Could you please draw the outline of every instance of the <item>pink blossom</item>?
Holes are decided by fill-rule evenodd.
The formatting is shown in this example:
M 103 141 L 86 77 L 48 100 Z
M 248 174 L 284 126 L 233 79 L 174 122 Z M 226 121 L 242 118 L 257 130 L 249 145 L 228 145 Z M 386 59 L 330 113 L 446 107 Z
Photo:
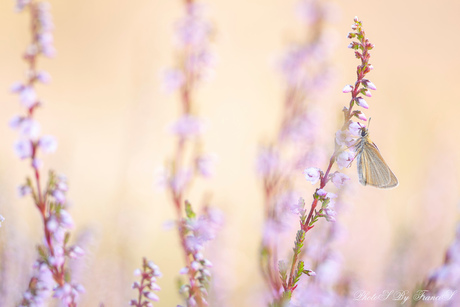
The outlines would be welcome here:
M 204 20 L 201 15 L 202 15 L 203 7 L 198 4 L 189 4 L 188 10 L 189 14 L 186 16 L 176 24 L 176 39 L 178 44 L 183 47 L 190 46 L 197 48 L 205 46 L 208 42 L 212 29 L 211 24 Z
M 319 180 L 321 176 L 321 172 L 319 168 L 312 167 L 305 169 L 303 172 L 307 181 L 309 181 L 313 184 L 314 184 Z
M 356 100 L 357 104 L 362 107 L 366 109 L 370 108 L 369 107 L 366 101 L 361 97 L 357 97 Z
M 185 115 L 180 118 L 171 126 L 171 130 L 173 133 L 185 138 L 191 137 L 198 136 L 202 134 L 204 130 L 204 122 L 200 118 L 190 115 Z
M 257 171 L 260 176 L 267 176 L 275 172 L 279 169 L 280 163 L 280 158 L 278 152 L 277 152 L 272 148 L 268 148 L 263 147 L 259 151 L 256 162 L 256 167 Z
M 35 158 L 33 159 L 31 164 L 33 168 L 38 170 L 39 168 L 40 170 L 43 165 L 43 161 L 42 160 L 38 158 Z
M 42 83 L 47 84 L 51 81 L 51 77 L 49 73 L 45 71 L 39 71 L 36 76 L 37 80 L 41 82 Z
M 201 175 L 208 178 L 212 176 L 214 173 L 214 168 L 217 157 L 215 154 L 206 154 L 199 156 L 196 160 L 196 165 L 198 170 Z
M 21 139 L 17 141 L 16 141 L 14 145 L 14 150 L 16 154 L 20 159 L 24 159 L 28 158 L 32 156 L 32 145 L 30 140 L 25 139 Z
M 33 88 L 29 86 L 25 86 L 20 90 L 19 95 L 20 100 L 23 106 L 27 108 L 31 108 L 37 101 L 37 96 L 35 91 L 34 88 Z
M 352 91 L 353 89 L 353 87 L 351 85 L 347 85 L 343 88 L 342 92 L 344 93 L 348 93 Z
M 360 120 L 367 121 L 367 118 L 363 112 L 359 110 L 356 110 L 353 112 L 354 116 L 358 117 Z
M 363 79 L 362 82 L 364 85 L 366 87 L 372 90 L 376 90 L 377 89 L 375 85 L 370 81 L 366 79 Z
M 10 128 L 15 129 L 19 129 L 20 125 L 23 120 L 23 117 L 15 115 L 9 122 L 9 124 Z
M 163 77 L 163 88 L 167 93 L 171 93 L 177 90 L 182 87 L 185 81 L 185 77 L 183 72 L 181 70 L 177 69 L 169 69 L 164 72 Z
M 18 187 L 18 193 L 20 197 L 23 197 L 30 194 L 32 191 L 32 189 L 27 185 L 22 185 Z
M 54 136 L 49 135 L 45 135 L 41 137 L 38 143 L 38 144 L 43 151 L 43 152 L 48 153 L 52 153 L 56 151 L 57 147 L 57 141 Z
M 325 198 L 327 194 L 327 192 L 323 189 L 318 189 L 316 192 L 316 194 L 322 198 Z
M 352 146 L 355 142 L 356 140 L 353 136 L 348 129 L 344 130 L 338 130 L 336 133 L 336 143 L 341 146 L 345 146 L 348 147 Z
M 354 158 L 354 154 L 352 152 L 348 151 L 342 151 L 344 152 L 340 153 L 336 159 L 337 164 L 340 169 L 342 168 L 346 168 L 350 166 Z
M 348 180 L 350 180 L 350 178 L 344 174 L 343 173 L 335 172 L 336 173 L 332 174 L 331 179 L 332 183 L 338 188 L 339 188 Z
M 362 126 L 357 122 L 351 122 L 348 127 L 348 129 L 351 133 L 352 135 L 356 136 L 360 136 L 361 134 Z
M 39 135 L 40 133 L 40 126 L 39 122 L 33 119 L 27 118 L 25 118 L 20 122 L 19 127 L 20 134 L 26 138 L 35 140 Z
M 179 170 L 175 175 L 174 177 L 170 178 L 170 183 L 169 181 L 170 186 L 175 193 L 179 193 L 183 192 L 183 191 L 192 178 L 192 172 L 189 170 Z

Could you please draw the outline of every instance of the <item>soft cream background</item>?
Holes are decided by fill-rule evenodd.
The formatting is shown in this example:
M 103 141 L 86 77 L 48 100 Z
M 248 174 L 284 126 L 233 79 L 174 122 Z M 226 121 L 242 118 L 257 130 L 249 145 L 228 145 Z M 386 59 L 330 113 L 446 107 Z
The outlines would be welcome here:
M 82 265 L 80 280 L 87 289 L 82 306 L 95 306 L 102 301 L 108 306 L 123 306 L 134 293 L 130 288 L 133 271 L 145 256 L 156 261 L 163 271 L 161 302 L 155 306 L 175 306 L 179 301 L 173 284 L 182 260 L 174 231 L 164 231 L 163 223 L 174 218 L 172 208 L 164 194 L 154 188 L 154 171 L 173 152 L 173 142 L 165 129 L 178 115 L 178 97 L 161 92 L 160 71 L 173 63 L 172 23 L 181 16 L 181 1 L 94 1 L 77 1 L 51 1 L 56 29 L 55 38 L 58 55 L 54 60 L 42 59 L 38 65 L 51 73 L 54 82 L 38 89 L 46 104 L 38 113 L 44 132 L 56 135 L 59 140 L 59 151 L 45 160 L 47 165 L 68 176 L 70 183 L 69 197 L 74 204 L 71 211 L 77 225 L 76 234 L 90 231 L 87 257 Z M 348 238 L 340 247 L 345 257 L 346 269 L 362 283 L 361 288 L 372 291 L 402 287 L 409 289 L 442 261 L 445 248 L 452 239 L 458 215 L 458 178 L 460 150 L 458 136 L 460 47 L 458 14 L 460 5 L 457 1 L 391 1 L 344 1 L 337 4 L 340 16 L 334 27 L 338 32 L 336 56 L 339 73 L 327 112 L 334 123 L 347 98 L 340 91 L 345 84 L 353 82 L 357 63 L 347 45 L 346 37 L 355 14 L 361 18 L 370 39 L 376 45 L 371 61 L 376 69 L 369 76 L 379 89 L 368 101 L 371 108 L 366 114 L 373 117 L 372 136 L 401 182 L 397 189 L 386 191 L 355 186 L 352 205 L 342 218 L 347 228 Z M 260 184 L 253 169 L 258 142 L 272 137 L 277 127 L 283 88 L 272 61 L 286 45 L 301 33 L 301 24 L 293 18 L 294 1 L 232 1 L 216 0 L 211 2 L 210 16 L 218 29 L 215 46 L 219 59 L 214 80 L 202 88 L 197 101 L 200 113 L 209 120 L 210 128 L 205 136 L 206 148 L 220 156 L 216 178 L 196 185 L 188 198 L 200 204 L 204 191 L 212 191 L 214 205 L 226 213 L 225 229 L 211 252 L 229 306 L 254 306 L 262 285 L 256 261 L 262 221 L 262 200 Z M 0 6 L 0 130 L 2 146 L 0 152 L 0 213 L 7 219 L 0 230 L 1 242 L 13 255 L 7 280 L 0 279 L 12 289 L 7 300 L 14 299 L 26 286 L 25 275 L 30 268 L 41 233 L 38 216 L 29 199 L 18 199 L 15 188 L 30 171 L 11 150 L 16 134 L 7 128 L 8 120 L 20 111 L 16 97 L 8 93 L 9 84 L 22 78 L 25 65 L 19 57 L 28 41 L 28 15 L 13 13 L 13 1 L 1 1 Z M 346 172 L 357 179 L 354 167 Z M 334 130 L 328 133 L 332 146 Z M 307 199 L 311 188 L 305 183 Z

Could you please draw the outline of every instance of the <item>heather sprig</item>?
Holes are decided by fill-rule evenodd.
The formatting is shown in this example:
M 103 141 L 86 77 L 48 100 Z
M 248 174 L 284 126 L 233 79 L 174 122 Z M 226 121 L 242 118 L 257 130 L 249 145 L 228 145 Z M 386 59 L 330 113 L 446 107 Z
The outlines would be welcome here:
M 292 220 L 299 211 L 298 202 L 300 194 L 295 184 L 295 178 L 299 167 L 318 160 L 314 153 L 318 146 L 321 131 L 318 124 L 321 120 L 321 115 L 319 111 L 320 99 L 329 86 L 333 73 L 331 62 L 331 45 L 327 29 L 327 24 L 329 20 L 330 8 L 325 1 L 309 0 L 299 1 L 298 12 L 301 16 L 305 32 L 305 39 L 289 45 L 284 52 L 279 64 L 279 68 L 285 89 L 285 93 L 282 101 L 283 111 L 276 137 L 273 141 L 260 147 L 256 163 L 257 171 L 263 183 L 264 207 L 264 230 L 259 261 L 264 280 L 270 292 L 271 299 L 276 301 L 281 299 L 283 285 L 278 272 L 279 259 L 278 252 L 284 249 L 282 237 L 291 230 Z
M 457 224 L 454 240 L 445 253 L 444 263 L 433 271 L 423 283 L 416 288 L 412 297 L 412 306 L 416 305 L 421 301 L 426 301 L 430 297 L 438 297 L 441 305 L 444 306 L 456 306 L 460 304 L 460 298 L 457 293 L 460 286 L 460 223 Z M 445 301 L 445 305 L 441 303 Z
M 221 218 L 219 214 L 211 211 L 207 207 L 202 215 L 197 216 L 190 203 L 185 201 L 185 216 L 180 222 L 179 227 L 179 231 L 183 239 L 182 244 L 186 254 L 186 266 L 180 270 L 180 273 L 188 276 L 188 283 L 180 285 L 180 292 L 183 296 L 186 302 L 187 306 L 207 306 L 208 287 L 210 282 L 211 274 L 209 269 L 212 267 L 212 263 L 203 256 L 204 244 L 209 241 L 215 238 L 216 233 L 221 225 Z
M 188 0 L 184 2 L 185 15 L 175 24 L 175 37 L 178 56 L 175 67 L 166 71 L 164 77 L 164 88 L 170 92 L 175 92 L 180 96 L 181 113 L 178 119 L 169 127 L 176 140 L 176 147 L 173 156 L 166 164 L 160 180 L 169 193 L 176 212 L 176 222 L 184 257 L 185 267 L 179 272 L 188 276 L 188 282 L 180 286 L 180 292 L 184 297 L 187 306 L 207 306 L 207 287 L 210 277 L 210 262 L 203 258 L 202 252 L 204 247 L 204 243 L 214 238 L 216 229 L 210 209 L 200 216 L 196 216 L 190 203 L 186 201 L 186 194 L 191 185 L 193 180 L 199 177 L 209 178 L 213 173 L 213 167 L 216 157 L 212 154 L 204 152 L 201 137 L 206 127 L 204 120 L 196 112 L 195 103 L 197 87 L 209 78 L 214 62 L 214 56 L 211 49 L 211 40 L 213 32 L 213 25 L 205 17 L 205 6 L 192 0 Z
M 71 217 L 67 210 L 67 200 L 65 194 L 68 188 L 66 178 L 50 170 L 46 184 L 42 188 L 42 162 L 39 157 L 40 152 L 47 153 L 54 152 L 57 147 L 56 139 L 52 136 L 40 134 L 41 124 L 34 118 L 36 110 L 42 106 L 42 102 L 38 97 L 35 90 L 36 83 L 47 83 L 51 80 L 48 72 L 37 70 L 37 61 L 40 56 L 53 57 L 55 53 L 52 31 L 54 27 L 51 17 L 50 6 L 47 2 L 31 1 L 17 1 L 16 5 L 17 11 L 28 11 L 31 17 L 30 21 L 31 41 L 26 50 L 23 57 L 27 65 L 26 78 L 25 82 L 17 82 L 12 87 L 12 91 L 18 95 L 21 104 L 25 109 L 24 115 L 15 116 L 10 122 L 10 127 L 19 132 L 19 139 L 15 142 L 14 149 L 19 158 L 30 162 L 33 173 L 33 177 L 27 177 L 25 183 L 18 188 L 21 196 L 30 195 L 43 220 L 44 243 L 38 246 L 39 258 L 35 266 L 38 271 L 29 283 L 29 287 L 24 296 L 21 306 L 34 306 L 45 300 L 49 290 L 53 292 L 54 297 L 60 299 L 65 306 L 76 306 L 79 293 L 84 291 L 82 286 L 74 282 L 67 266 L 67 259 L 81 257 L 84 253 L 80 247 L 69 245 L 70 230 L 74 225 Z
M 325 172 L 315 167 L 307 168 L 304 172 L 306 179 L 313 184 L 319 182 L 319 186 L 313 194 L 313 199 L 310 210 L 306 218 L 303 211 L 300 215 L 300 229 L 296 238 L 290 271 L 286 281 L 283 285 L 283 300 L 289 300 L 297 286 L 299 279 L 299 267 L 300 259 L 299 255 L 304 243 L 306 233 L 312 229 L 320 218 L 324 218 L 328 221 L 335 221 L 335 212 L 331 204 L 336 195 L 325 190 L 327 183 L 331 181 L 339 187 L 348 180 L 347 176 L 338 172 L 331 174 L 332 165 L 336 162 L 339 168 L 350 167 L 354 157 L 352 149 L 358 135 L 360 124 L 351 121 L 353 116 L 366 121 L 364 113 L 360 110 L 352 110 L 355 105 L 368 109 L 368 105 L 364 100 L 361 95 L 365 95 L 370 96 L 369 89 L 375 90 L 376 88 L 372 82 L 365 78 L 367 73 L 372 69 L 372 65 L 369 63 L 370 55 L 369 51 L 374 47 L 365 36 L 361 21 L 355 16 L 352 28 L 353 32 L 348 33 L 348 38 L 358 40 L 350 43 L 349 48 L 355 49 L 355 56 L 362 62 L 357 68 L 357 80 L 354 85 L 346 85 L 342 92 L 351 93 L 351 99 L 348 107 L 344 107 L 343 111 L 344 117 L 344 122 L 342 128 L 336 133 L 335 142 L 335 148 Z M 283 301 L 279 302 L 282 306 Z M 319 210 L 317 208 L 320 203 Z
M 159 301 L 159 297 L 153 292 L 162 290 L 157 284 L 157 278 L 163 277 L 160 271 L 158 266 L 152 261 L 150 261 L 143 257 L 142 269 L 137 269 L 133 272 L 135 276 L 140 276 L 141 278 L 140 282 L 134 282 L 132 286 L 133 289 L 137 289 L 138 293 L 138 298 L 130 301 L 130 306 L 143 307 L 153 307 L 152 302 L 156 302 Z

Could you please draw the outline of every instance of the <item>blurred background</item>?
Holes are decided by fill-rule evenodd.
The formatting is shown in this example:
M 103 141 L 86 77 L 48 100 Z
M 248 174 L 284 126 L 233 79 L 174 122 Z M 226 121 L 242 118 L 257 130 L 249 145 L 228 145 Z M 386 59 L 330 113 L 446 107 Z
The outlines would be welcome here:
M 131 287 L 134 269 L 140 267 L 143 255 L 159 264 L 164 276 L 159 282 L 161 299 L 155 306 L 175 306 L 181 302 L 174 282 L 183 263 L 175 229 L 165 227 L 175 216 L 167 194 L 155 186 L 155 172 L 174 151 L 174 141 L 167 128 L 179 115 L 179 96 L 162 91 L 162 72 L 176 61 L 172 26 L 183 14 L 182 1 L 55 1 L 51 1 L 55 24 L 55 45 L 58 53 L 55 59 L 40 59 L 39 67 L 49 72 L 53 78 L 50 85 L 37 87 L 46 105 L 37 112 L 44 134 L 54 134 L 59 140 L 58 152 L 45 157 L 45 165 L 68 177 L 70 188 L 68 196 L 72 203 L 70 211 L 75 221 L 74 239 L 79 240 L 88 254 L 78 262 L 78 280 L 86 287 L 81 306 L 125 306 L 136 293 Z M 351 177 L 346 210 L 338 216 L 346 231 L 345 239 L 335 247 L 343 254 L 345 272 L 357 280 L 358 288 L 373 292 L 389 289 L 411 289 L 444 261 L 445 251 L 454 237 L 459 214 L 460 145 L 458 136 L 460 47 L 459 1 L 443 1 L 388 1 L 351 1 L 331 3 L 334 18 L 328 27 L 333 32 L 335 76 L 331 82 L 323 112 L 326 120 L 320 124 L 327 155 L 332 154 L 335 131 L 340 127 L 341 111 L 350 98 L 341 92 L 344 85 L 355 82 L 358 61 L 347 47 L 350 41 L 346 37 L 355 16 L 359 17 L 369 38 L 375 45 L 371 59 L 374 69 L 368 76 L 378 89 L 367 101 L 370 107 L 365 115 L 372 117 L 371 136 L 401 183 L 396 189 L 382 190 L 358 185 L 355 165 L 344 172 Z M 255 164 L 259 143 L 274 138 L 280 122 L 284 85 L 276 68 L 276 60 L 287 46 L 301 37 L 305 31 L 295 14 L 296 1 L 236 1 L 210 0 L 208 16 L 217 28 L 213 46 L 217 57 L 213 79 L 200 88 L 195 102 L 201 116 L 207 119 L 208 128 L 203 138 L 206 149 L 219 157 L 214 178 L 196 182 L 186 198 L 200 204 L 205 192 L 212 194 L 212 205 L 222 210 L 225 216 L 225 226 L 207 251 L 222 292 L 220 306 L 262 306 L 259 300 L 264 288 L 257 261 L 263 225 L 263 195 Z M 2 143 L 0 154 L 0 212 L 6 219 L 0 230 L 0 245 L 9 268 L 0 274 L 0 283 L 9 290 L 2 302 L 6 306 L 13 306 L 26 288 L 36 254 L 35 246 L 41 242 L 41 221 L 29 198 L 18 198 L 17 188 L 30 173 L 29 166 L 15 156 L 12 146 L 18 134 L 7 127 L 9 119 L 22 111 L 16 97 L 7 91 L 11 84 L 24 78 L 25 65 L 20 56 L 29 40 L 27 14 L 14 14 L 14 1 L 0 1 L 0 132 Z M 306 200 L 311 199 L 312 185 L 301 178 L 304 165 L 298 171 Z

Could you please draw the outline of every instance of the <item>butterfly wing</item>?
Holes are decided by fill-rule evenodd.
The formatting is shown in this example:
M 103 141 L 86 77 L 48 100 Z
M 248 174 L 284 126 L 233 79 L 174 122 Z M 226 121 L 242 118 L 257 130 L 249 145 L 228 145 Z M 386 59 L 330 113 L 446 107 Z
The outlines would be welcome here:
M 392 188 L 398 186 L 398 180 L 384 160 L 375 144 L 367 140 L 364 140 L 361 149 L 358 153 L 357 160 L 359 179 L 360 183 L 364 185 L 371 185 L 380 188 Z

